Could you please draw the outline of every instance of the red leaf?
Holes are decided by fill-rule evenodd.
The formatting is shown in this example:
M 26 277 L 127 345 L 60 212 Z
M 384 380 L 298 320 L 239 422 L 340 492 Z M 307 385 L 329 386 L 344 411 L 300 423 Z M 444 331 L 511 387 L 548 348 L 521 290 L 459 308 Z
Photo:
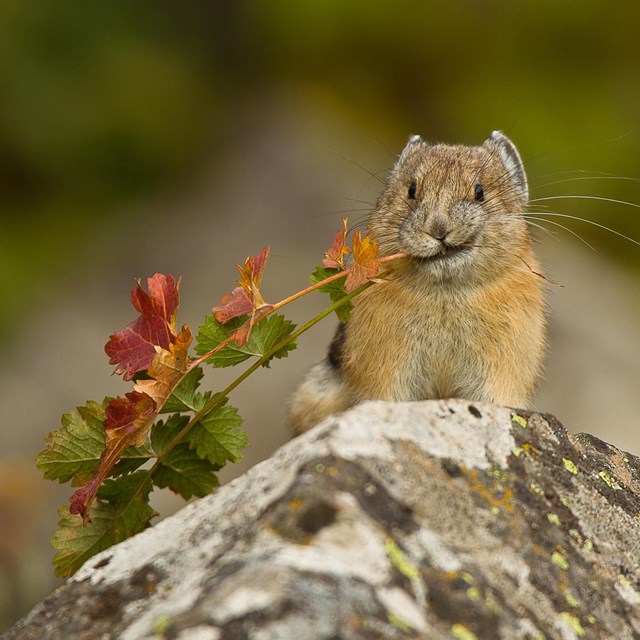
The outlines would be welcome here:
M 120 397 L 112 399 L 107 406 L 105 412 L 104 428 L 107 433 L 107 450 L 109 447 L 109 440 L 131 436 L 136 437 L 144 420 L 154 412 L 155 404 L 151 397 L 145 393 L 141 393 L 137 391 L 133 391 L 126 394 L 124 398 Z
M 321 261 L 323 265 L 328 268 L 337 268 L 344 269 L 343 256 L 351 252 L 351 249 L 345 245 L 345 241 L 347 233 L 347 219 L 343 218 L 343 227 L 336 235 L 331 249 L 328 250 L 325 254 L 326 257 Z
M 223 324 L 228 322 L 233 318 L 253 312 L 253 304 L 250 298 L 246 292 L 242 287 L 236 287 L 232 292 L 223 295 L 220 306 L 213 307 L 212 311 L 215 315 L 216 320 Z
M 76 515 L 82 515 L 85 524 L 91 521 L 87 514 L 88 505 L 95 495 L 102 480 L 95 477 L 91 482 L 74 492 L 70 498 L 70 513 Z
M 247 342 L 253 326 L 252 320 L 247 320 L 244 324 L 235 331 L 235 341 L 239 347 L 244 346 Z
M 191 332 L 186 325 L 176 336 L 176 317 L 178 306 L 178 282 L 171 276 L 157 274 L 147 280 L 149 293 L 145 292 L 139 282 L 131 295 L 132 304 L 141 314 L 137 320 L 122 331 L 112 336 L 105 348 L 112 364 L 117 364 L 117 372 L 125 374 L 124 379 L 129 380 L 139 371 L 146 370 L 148 378 L 136 382 L 133 389 L 123 397 L 111 399 L 105 410 L 104 428 L 106 437 L 105 448 L 101 456 L 99 465 L 90 482 L 75 492 L 70 499 L 70 513 L 82 515 L 85 524 L 89 519 L 88 510 L 96 497 L 98 490 L 128 446 L 140 446 L 145 442 L 160 409 L 188 371 L 188 349 L 192 340 Z
M 123 330 L 112 335 L 104 349 L 110 358 L 109 363 L 117 365 L 115 373 L 122 374 L 125 381 L 131 380 L 137 372 L 147 369 L 156 353 L 156 346 L 167 350 L 175 338 L 175 317 L 178 305 L 178 292 L 179 282 L 169 275 L 156 274 L 151 278 L 146 279 L 150 293 L 146 293 L 138 281 L 136 288 L 132 290 L 131 297 L 132 304 L 140 312 L 141 316 Z
M 76 491 L 70 498 L 70 513 L 82 515 L 85 524 L 89 521 L 88 510 L 95 498 L 100 486 L 127 447 L 132 444 L 138 446 L 144 442 L 150 429 L 156 414 L 156 406 L 153 400 L 146 394 L 135 391 L 126 394 L 125 398 L 113 398 L 106 407 L 104 425 L 106 433 L 106 445 L 101 457 L 99 466 L 90 482 Z

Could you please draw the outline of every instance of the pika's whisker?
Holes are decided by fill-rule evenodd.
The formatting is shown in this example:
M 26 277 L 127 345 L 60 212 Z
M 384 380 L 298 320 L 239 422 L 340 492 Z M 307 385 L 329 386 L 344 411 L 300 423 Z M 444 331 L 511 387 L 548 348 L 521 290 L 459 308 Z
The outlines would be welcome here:
M 568 227 L 557 222 L 558 221 L 547 220 L 538 216 L 533 216 L 530 214 L 522 214 L 525 219 L 530 220 L 536 220 L 559 227 L 566 231 L 578 239 L 582 242 L 593 251 L 597 250 L 587 241 L 578 234 Z
M 608 175 L 596 175 L 592 176 L 579 176 L 571 178 L 566 178 L 561 180 L 557 180 L 539 185 L 535 188 L 544 188 L 555 185 L 580 181 L 597 180 L 612 180 L 623 181 L 640 182 L 640 179 L 628 176 Z
M 607 202 L 624 205 L 636 208 L 640 208 L 640 204 L 610 198 L 601 196 L 583 195 L 558 195 L 556 196 L 549 196 L 536 198 L 531 200 L 530 203 L 563 199 L 583 199 Z
M 640 242 L 628 236 L 597 222 L 576 216 L 557 212 L 543 211 L 539 211 L 535 213 L 540 216 L 547 216 L 560 217 L 570 219 L 572 219 L 583 222 L 610 232 L 636 245 L 640 246 Z M 640 205 L 633 205 L 639 207 Z
M 501 245 L 493 244 L 462 243 L 461 246 L 479 248 L 493 249 L 498 248 L 504 250 L 508 254 L 518 258 L 527 268 L 532 274 L 546 281 L 555 286 L 563 287 L 563 285 L 551 279 L 540 272 L 533 269 L 525 259 L 520 255 L 514 252 L 505 249 Z

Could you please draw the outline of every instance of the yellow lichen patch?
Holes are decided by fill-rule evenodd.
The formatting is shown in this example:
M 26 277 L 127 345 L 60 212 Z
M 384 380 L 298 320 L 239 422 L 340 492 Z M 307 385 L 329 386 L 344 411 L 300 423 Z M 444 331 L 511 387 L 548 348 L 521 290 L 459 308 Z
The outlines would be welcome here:
M 569 509 L 571 508 L 571 505 L 569 500 L 563 497 L 561 497 L 561 503 L 566 507 Z
M 560 527 L 561 523 L 560 519 L 557 514 L 553 513 L 548 513 L 547 516 L 548 521 L 558 527 Z
M 557 566 L 566 571 L 569 569 L 569 564 L 564 555 L 557 551 L 555 551 L 551 556 L 551 561 Z
M 487 474 L 491 477 L 496 479 L 500 481 L 504 481 L 508 480 L 508 473 L 499 466 L 497 465 L 493 465 L 487 470 Z
M 618 574 L 617 578 L 620 584 L 624 586 L 631 586 L 631 583 L 627 577 L 621 574 Z
M 385 541 L 385 550 L 392 565 L 401 573 L 411 580 L 417 579 L 419 576 L 419 570 L 409 562 L 405 554 L 398 546 L 392 538 L 387 538 Z
M 466 475 L 469 482 L 470 488 L 483 498 L 492 507 L 496 507 L 509 513 L 513 513 L 515 509 L 513 503 L 513 492 L 508 486 L 503 486 L 503 482 L 499 481 L 489 488 L 479 479 L 477 470 L 473 469 Z M 503 479 L 508 478 L 504 474 Z
M 452 582 L 460 579 L 470 586 L 474 584 L 475 582 L 473 575 L 466 571 L 451 570 L 443 573 L 445 579 Z
M 498 602 L 490 595 L 488 595 L 485 600 L 485 604 L 490 611 L 496 615 L 500 615 L 502 613 L 502 609 Z
M 318 473 L 324 473 L 325 469 L 325 465 L 321 463 L 317 463 L 315 467 L 315 471 Z
M 469 630 L 467 626 L 461 623 L 457 623 L 451 626 L 451 636 L 457 640 L 477 640 L 477 636 L 473 632 Z
M 524 453 L 528 459 L 532 461 L 536 461 L 541 453 L 540 450 L 530 443 L 524 443 L 521 447 Z
M 466 594 L 469 599 L 473 601 L 478 601 L 481 599 L 481 595 L 479 589 L 475 587 L 469 587 L 471 588 L 467 589 Z
M 572 591 L 565 591 L 564 596 L 566 601 L 570 606 L 574 608 L 578 608 L 580 605 L 580 601 L 570 592 Z
M 512 421 L 524 429 L 527 428 L 527 420 L 522 416 L 516 414 L 512 416 Z
M 576 464 L 571 460 L 563 457 L 562 459 L 565 469 L 571 473 L 575 475 L 578 471 L 578 468 Z
M 413 627 L 407 622 L 394 613 L 392 612 L 387 612 L 387 617 L 389 622 L 400 630 L 405 633 L 409 633 L 413 631 Z
M 164 615 L 156 618 L 152 624 L 152 629 L 153 633 L 159 635 L 163 635 L 170 625 L 172 621 L 170 616 Z
M 594 624 L 597 622 L 597 618 L 593 615 L 592 614 L 588 614 L 586 617 L 586 619 L 590 624 Z
M 517 448 L 512 449 L 512 454 L 517 457 L 519 458 L 522 454 L 523 453 L 523 449 L 519 447 Z
M 603 470 L 598 473 L 599 477 L 610 487 L 616 490 L 621 490 L 622 488 L 613 477 L 610 476 L 607 472 Z
M 575 616 L 568 612 L 563 612 L 559 615 L 579 637 L 583 637 L 585 635 L 585 631 L 581 624 L 579 619 Z
M 462 571 L 461 573 L 460 571 L 459 577 L 466 583 L 470 585 L 472 585 L 475 581 L 473 575 L 466 571 Z
M 303 504 L 302 500 L 298 498 L 292 498 L 289 502 L 289 508 L 292 510 L 296 510 L 300 508 Z
M 534 493 L 541 496 L 544 496 L 545 494 L 544 490 L 538 485 L 537 484 L 532 482 L 529 486 L 530 490 Z

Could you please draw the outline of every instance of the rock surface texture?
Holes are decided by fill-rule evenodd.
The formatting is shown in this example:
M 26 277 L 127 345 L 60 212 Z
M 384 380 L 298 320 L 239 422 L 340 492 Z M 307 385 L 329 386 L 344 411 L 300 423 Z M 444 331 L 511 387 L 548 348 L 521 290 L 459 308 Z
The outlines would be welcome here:
M 428 638 L 433 639 L 640 639 L 640 460 L 588 435 L 571 436 L 552 416 L 457 400 L 414 403 L 363 403 L 282 447 L 274 456 L 207 498 L 199 500 L 145 532 L 89 560 L 81 570 L 2 637 L 6 640 L 65 639 L 179 640 Z

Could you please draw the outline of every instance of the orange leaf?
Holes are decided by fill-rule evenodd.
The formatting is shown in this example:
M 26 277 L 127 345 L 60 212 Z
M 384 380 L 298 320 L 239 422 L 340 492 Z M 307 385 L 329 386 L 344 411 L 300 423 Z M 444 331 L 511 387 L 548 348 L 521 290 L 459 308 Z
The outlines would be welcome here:
M 270 255 L 270 248 L 266 247 L 259 255 L 245 259 L 244 266 L 236 265 L 240 275 L 240 279 L 238 283 L 248 295 L 252 301 L 254 310 L 261 308 L 266 305 L 259 290 L 265 265 Z
M 134 385 L 134 390 L 147 395 L 155 402 L 157 407 L 162 407 L 177 385 L 187 371 L 188 363 L 188 349 L 193 339 L 189 328 L 185 325 L 176 337 L 175 344 L 171 344 L 168 350 L 157 348 L 157 353 L 146 372 L 151 378 L 137 381 Z M 135 443 L 138 445 L 142 444 L 146 438 L 146 432 L 139 443 Z
M 245 259 L 244 265 L 236 265 L 241 278 L 237 281 L 240 286 L 235 288 L 232 292 L 226 294 L 222 297 L 220 305 L 212 309 L 217 320 L 223 324 L 234 318 L 247 314 L 255 315 L 256 311 L 271 306 L 265 302 L 259 289 L 264 269 L 270 253 L 270 248 L 266 247 L 260 254 Z
M 353 253 L 354 263 L 345 281 L 345 287 L 347 291 L 352 291 L 366 282 L 376 277 L 380 271 L 380 261 L 378 257 L 379 247 L 378 243 L 371 240 L 368 235 L 361 240 L 359 231 L 356 231 L 353 238 Z
M 343 257 L 344 256 L 351 252 L 351 249 L 345 245 L 345 241 L 347 233 L 347 218 L 343 218 L 343 227 L 336 235 L 332 247 L 325 254 L 326 257 L 321 261 L 323 265 L 328 268 L 344 268 Z

